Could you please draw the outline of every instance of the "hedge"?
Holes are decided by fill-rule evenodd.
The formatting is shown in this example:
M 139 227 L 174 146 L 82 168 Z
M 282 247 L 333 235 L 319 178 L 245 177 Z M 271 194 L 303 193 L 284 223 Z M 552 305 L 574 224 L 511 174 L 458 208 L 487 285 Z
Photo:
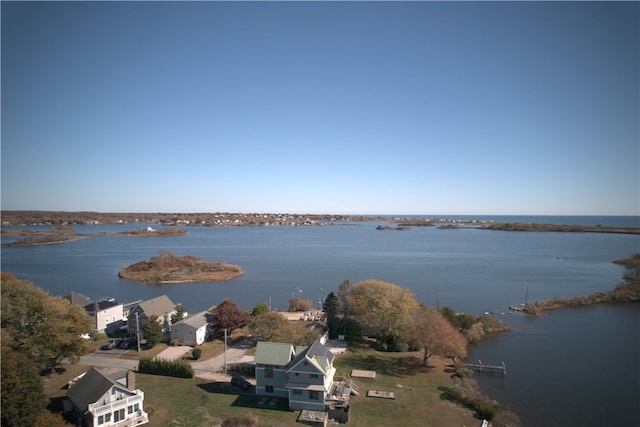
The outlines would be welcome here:
M 142 373 L 146 373 L 167 376 L 182 378 L 194 378 L 195 372 L 190 364 L 182 360 L 171 360 L 146 358 L 142 357 L 139 362 L 138 371 Z

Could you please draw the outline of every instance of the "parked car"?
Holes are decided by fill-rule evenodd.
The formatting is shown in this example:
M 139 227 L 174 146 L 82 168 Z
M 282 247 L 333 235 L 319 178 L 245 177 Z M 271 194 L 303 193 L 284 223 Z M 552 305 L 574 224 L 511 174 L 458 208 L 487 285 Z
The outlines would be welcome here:
M 248 390 L 252 387 L 251 383 L 241 376 L 237 375 L 233 376 L 231 380 L 231 384 L 232 386 L 240 388 L 244 390 Z
M 112 340 L 102 346 L 101 347 L 100 349 L 103 350 L 111 350 L 115 348 L 117 348 L 120 343 L 120 340 Z
M 131 349 L 136 347 L 137 345 L 137 341 L 135 337 L 125 339 L 120 343 L 119 348 L 122 349 Z

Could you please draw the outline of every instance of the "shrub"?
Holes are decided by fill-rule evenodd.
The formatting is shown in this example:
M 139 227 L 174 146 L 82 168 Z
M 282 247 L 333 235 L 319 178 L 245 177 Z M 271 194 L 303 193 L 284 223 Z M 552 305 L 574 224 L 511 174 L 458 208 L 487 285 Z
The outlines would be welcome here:
M 198 348 L 194 348 L 192 351 L 192 356 L 193 360 L 198 360 L 201 358 L 202 354 L 202 349 Z
M 484 395 L 478 390 L 467 380 L 460 378 L 454 378 L 454 385 L 450 387 L 443 387 L 443 397 L 449 400 L 455 401 L 475 411 L 482 418 L 492 421 L 492 425 L 496 427 L 516 427 L 521 425 L 519 418 L 506 407 Z
M 138 368 L 139 372 L 167 376 L 182 378 L 194 378 L 195 372 L 190 364 L 182 360 L 169 360 L 145 358 L 144 357 L 140 359 Z
M 397 345 L 396 350 L 399 352 L 405 352 L 409 351 L 409 344 L 408 344 L 405 342 L 401 342 Z

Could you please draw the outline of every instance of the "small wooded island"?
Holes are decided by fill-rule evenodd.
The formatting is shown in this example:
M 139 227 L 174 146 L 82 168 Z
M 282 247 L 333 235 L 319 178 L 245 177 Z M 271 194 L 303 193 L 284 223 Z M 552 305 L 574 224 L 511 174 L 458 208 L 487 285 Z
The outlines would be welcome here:
M 228 264 L 222 260 L 215 262 L 208 262 L 196 257 L 188 255 L 178 257 L 167 251 L 162 251 L 158 256 L 152 257 L 150 261 L 142 261 L 122 268 L 118 274 L 120 278 L 130 279 L 149 284 L 157 284 L 180 283 L 206 281 L 226 281 L 242 275 L 243 271 L 240 266 Z

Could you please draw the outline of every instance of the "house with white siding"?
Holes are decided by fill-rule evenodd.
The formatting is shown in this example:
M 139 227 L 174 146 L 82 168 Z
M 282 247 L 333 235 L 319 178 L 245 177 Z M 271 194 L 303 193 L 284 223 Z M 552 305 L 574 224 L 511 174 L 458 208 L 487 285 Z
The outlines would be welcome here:
M 204 312 L 197 313 L 171 325 L 170 339 L 180 341 L 183 345 L 194 346 L 199 345 L 203 343 L 207 340 L 213 337 L 213 332 L 210 326 L 215 316 L 207 311 L 202 311 Z
M 108 334 L 116 332 L 120 327 L 124 325 L 126 318 L 123 313 L 123 304 L 111 299 L 98 300 L 85 305 L 84 307 L 87 313 L 93 320 L 93 327 L 95 332 L 103 332 Z

